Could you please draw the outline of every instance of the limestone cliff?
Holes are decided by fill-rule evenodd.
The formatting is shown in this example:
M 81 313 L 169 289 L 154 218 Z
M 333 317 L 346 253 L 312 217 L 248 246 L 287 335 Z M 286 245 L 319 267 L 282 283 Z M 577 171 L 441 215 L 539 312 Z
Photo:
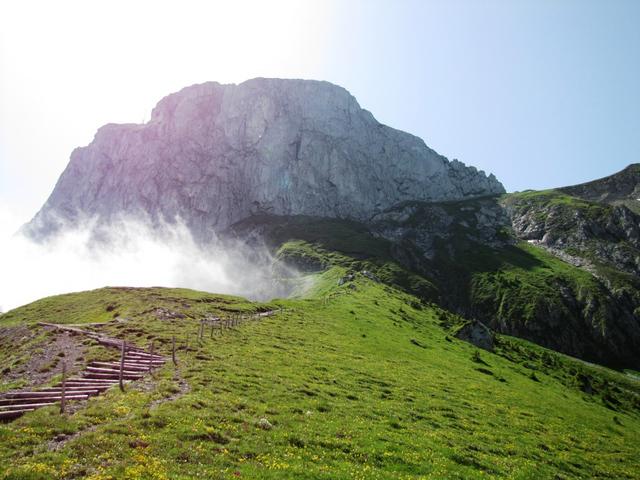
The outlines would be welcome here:
M 441 201 L 501 193 L 505 190 L 495 178 L 455 160 L 449 161 L 426 146 L 420 138 L 381 124 L 343 88 L 322 81 L 268 79 L 258 78 L 236 85 L 223 85 L 213 82 L 188 87 L 161 100 L 146 124 L 106 125 L 99 129 L 91 145 L 76 149 L 49 199 L 26 230 L 36 237 L 54 232 L 63 223 L 73 223 L 88 217 L 97 217 L 103 222 L 122 214 L 146 214 L 152 219 L 172 220 L 179 216 L 201 240 L 253 214 L 300 215 L 366 220 L 401 202 L 410 200 Z

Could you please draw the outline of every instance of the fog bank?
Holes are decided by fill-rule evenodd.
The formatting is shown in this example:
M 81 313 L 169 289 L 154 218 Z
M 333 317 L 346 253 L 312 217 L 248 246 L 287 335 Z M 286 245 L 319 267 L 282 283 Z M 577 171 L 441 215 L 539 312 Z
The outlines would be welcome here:
M 283 276 L 289 278 L 297 276 L 297 272 L 278 264 L 274 269 L 274 260 L 265 248 L 250 248 L 238 242 L 232 244 L 215 241 L 205 247 L 197 245 L 187 228 L 180 223 L 164 226 L 160 229 L 152 229 L 138 220 L 124 219 L 117 222 L 96 240 L 92 222 L 87 222 L 80 228 L 65 229 L 63 233 L 42 243 L 36 243 L 20 233 L 15 233 L 18 226 L 9 213 L 0 211 L 2 230 L 0 237 L 0 310 L 5 311 L 47 296 L 108 286 L 148 287 L 152 286 L 181 287 L 219 293 L 235 294 L 258 300 L 286 296 L 291 289 L 290 282 L 281 282 Z

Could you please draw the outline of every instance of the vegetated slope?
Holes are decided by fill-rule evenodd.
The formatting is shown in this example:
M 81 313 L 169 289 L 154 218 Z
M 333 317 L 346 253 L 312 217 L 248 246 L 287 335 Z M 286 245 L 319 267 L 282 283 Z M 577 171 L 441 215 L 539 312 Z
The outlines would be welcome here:
M 496 330 L 526 338 L 546 346 L 584 359 L 619 367 L 640 367 L 640 216 L 632 210 L 640 184 L 640 170 L 635 164 L 619 173 L 581 186 L 544 191 L 534 191 L 451 202 L 403 202 L 371 218 L 371 232 L 393 242 L 392 256 L 405 267 L 419 274 L 438 287 L 442 304 L 466 316 L 479 318 Z
M 560 188 L 564 193 L 587 200 L 595 202 L 604 202 L 616 205 L 625 205 L 640 215 L 640 164 L 632 164 L 621 171 L 617 173 L 604 178 L 578 185 L 568 187 Z
M 145 345 L 153 338 L 160 353 L 168 354 L 173 335 L 179 339 L 178 366 L 167 365 L 156 373 L 156 380 L 129 386 L 123 394 L 116 389 L 94 399 L 67 418 L 60 417 L 54 407 L 42 408 L 0 428 L 0 478 L 88 478 L 92 480 L 114 478 L 363 478 L 638 478 L 637 452 L 640 447 L 640 389 L 637 379 L 575 360 L 510 337 L 497 337 L 495 354 L 478 350 L 452 335 L 463 319 L 353 270 L 331 265 L 317 280 L 308 297 L 255 305 L 240 299 L 184 290 L 154 289 L 106 289 L 45 299 L 0 316 L 2 332 L 20 329 L 20 338 L 0 348 L 1 361 L 13 371 L 51 339 L 39 337 L 38 321 L 85 323 L 85 327 Z M 201 317 L 279 309 L 283 311 L 212 337 L 207 330 L 201 343 L 194 341 Z M 327 264 L 340 259 L 315 246 L 299 241 L 284 248 L 309 252 Z M 99 347 L 87 342 L 87 360 Z
M 304 269 L 321 269 L 331 264 L 372 271 L 379 277 L 425 300 L 434 302 L 468 318 L 477 318 L 498 331 L 530 340 L 547 347 L 587 360 L 621 368 L 640 368 L 639 281 L 632 273 L 626 274 L 603 262 L 597 273 L 566 262 L 542 243 L 531 244 L 520 238 L 512 226 L 509 212 L 515 216 L 513 206 L 503 207 L 514 198 L 509 196 L 440 203 L 407 202 L 374 218 L 371 227 L 354 222 L 302 217 L 253 217 L 233 227 L 238 238 L 263 238 L 269 247 L 279 252 L 279 258 Z M 576 214 L 577 208 L 571 203 L 568 208 Z M 561 236 L 559 229 L 553 229 L 557 239 Z
M 425 275 L 439 285 L 447 306 L 465 315 L 479 318 L 496 330 L 529 339 L 548 347 L 588 360 L 620 367 L 638 367 L 640 363 L 640 298 L 639 294 L 640 278 L 631 272 L 622 271 L 602 257 L 577 256 L 583 245 L 599 245 L 624 250 L 624 242 L 598 238 L 593 234 L 583 236 L 583 244 L 573 237 L 583 213 L 583 201 L 570 202 L 559 207 L 562 215 L 546 212 L 548 198 L 538 207 L 533 193 L 519 205 L 523 210 L 516 212 L 513 195 L 504 198 L 426 206 L 413 217 L 418 231 L 428 230 L 432 221 L 424 210 L 443 209 L 451 223 L 431 237 L 432 258 L 415 264 Z M 539 229 L 544 240 L 537 241 L 524 234 L 528 229 L 518 229 L 519 222 L 524 216 L 533 217 L 544 223 Z M 596 212 L 600 219 L 612 223 L 615 217 L 608 216 L 612 207 L 588 204 L 588 209 Z M 501 216 L 506 210 L 513 219 L 505 224 Z M 573 219 L 563 224 L 560 217 Z M 629 242 L 628 249 L 638 251 Z
M 582 272 L 574 276 L 573 284 L 588 284 L 590 288 L 582 288 L 578 295 L 568 294 L 564 285 L 558 285 L 558 295 L 566 298 L 565 305 L 583 318 L 584 322 L 601 331 L 601 336 L 609 352 L 621 347 L 608 361 L 604 353 L 598 361 L 638 366 L 640 362 L 637 353 L 640 349 L 640 216 L 622 204 L 612 204 L 607 201 L 594 202 L 566 194 L 558 190 L 538 192 L 528 192 L 506 196 L 503 203 L 511 218 L 514 235 L 539 247 L 568 264 L 566 271 L 569 272 L 570 265 L 577 266 Z M 636 175 L 636 182 L 640 186 L 640 175 Z

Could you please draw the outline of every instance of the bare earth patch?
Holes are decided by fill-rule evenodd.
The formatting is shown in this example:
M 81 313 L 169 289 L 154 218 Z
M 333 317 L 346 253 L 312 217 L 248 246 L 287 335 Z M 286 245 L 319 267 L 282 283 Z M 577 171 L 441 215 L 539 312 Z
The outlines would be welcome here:
M 69 332 L 51 332 L 44 341 L 36 343 L 30 348 L 30 355 L 27 361 L 21 365 L 12 369 L 1 376 L 2 382 L 9 382 L 20 379 L 25 381 L 25 387 L 46 384 L 56 375 L 62 372 L 63 363 L 67 364 L 67 372 L 71 374 L 80 369 L 84 351 L 84 347 L 75 335 Z M 26 336 L 34 337 L 35 333 L 24 327 L 9 327 L 0 329 L 0 342 L 10 344 L 18 338 L 22 339 Z

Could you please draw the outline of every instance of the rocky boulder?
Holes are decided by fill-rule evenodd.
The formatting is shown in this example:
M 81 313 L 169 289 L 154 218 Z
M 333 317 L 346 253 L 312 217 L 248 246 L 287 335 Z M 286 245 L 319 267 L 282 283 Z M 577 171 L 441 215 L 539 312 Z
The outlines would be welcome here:
M 473 321 L 465 324 L 457 331 L 456 336 L 458 338 L 472 344 L 477 347 L 489 351 L 493 351 L 494 345 L 494 336 L 491 330 L 481 322 L 477 321 Z

